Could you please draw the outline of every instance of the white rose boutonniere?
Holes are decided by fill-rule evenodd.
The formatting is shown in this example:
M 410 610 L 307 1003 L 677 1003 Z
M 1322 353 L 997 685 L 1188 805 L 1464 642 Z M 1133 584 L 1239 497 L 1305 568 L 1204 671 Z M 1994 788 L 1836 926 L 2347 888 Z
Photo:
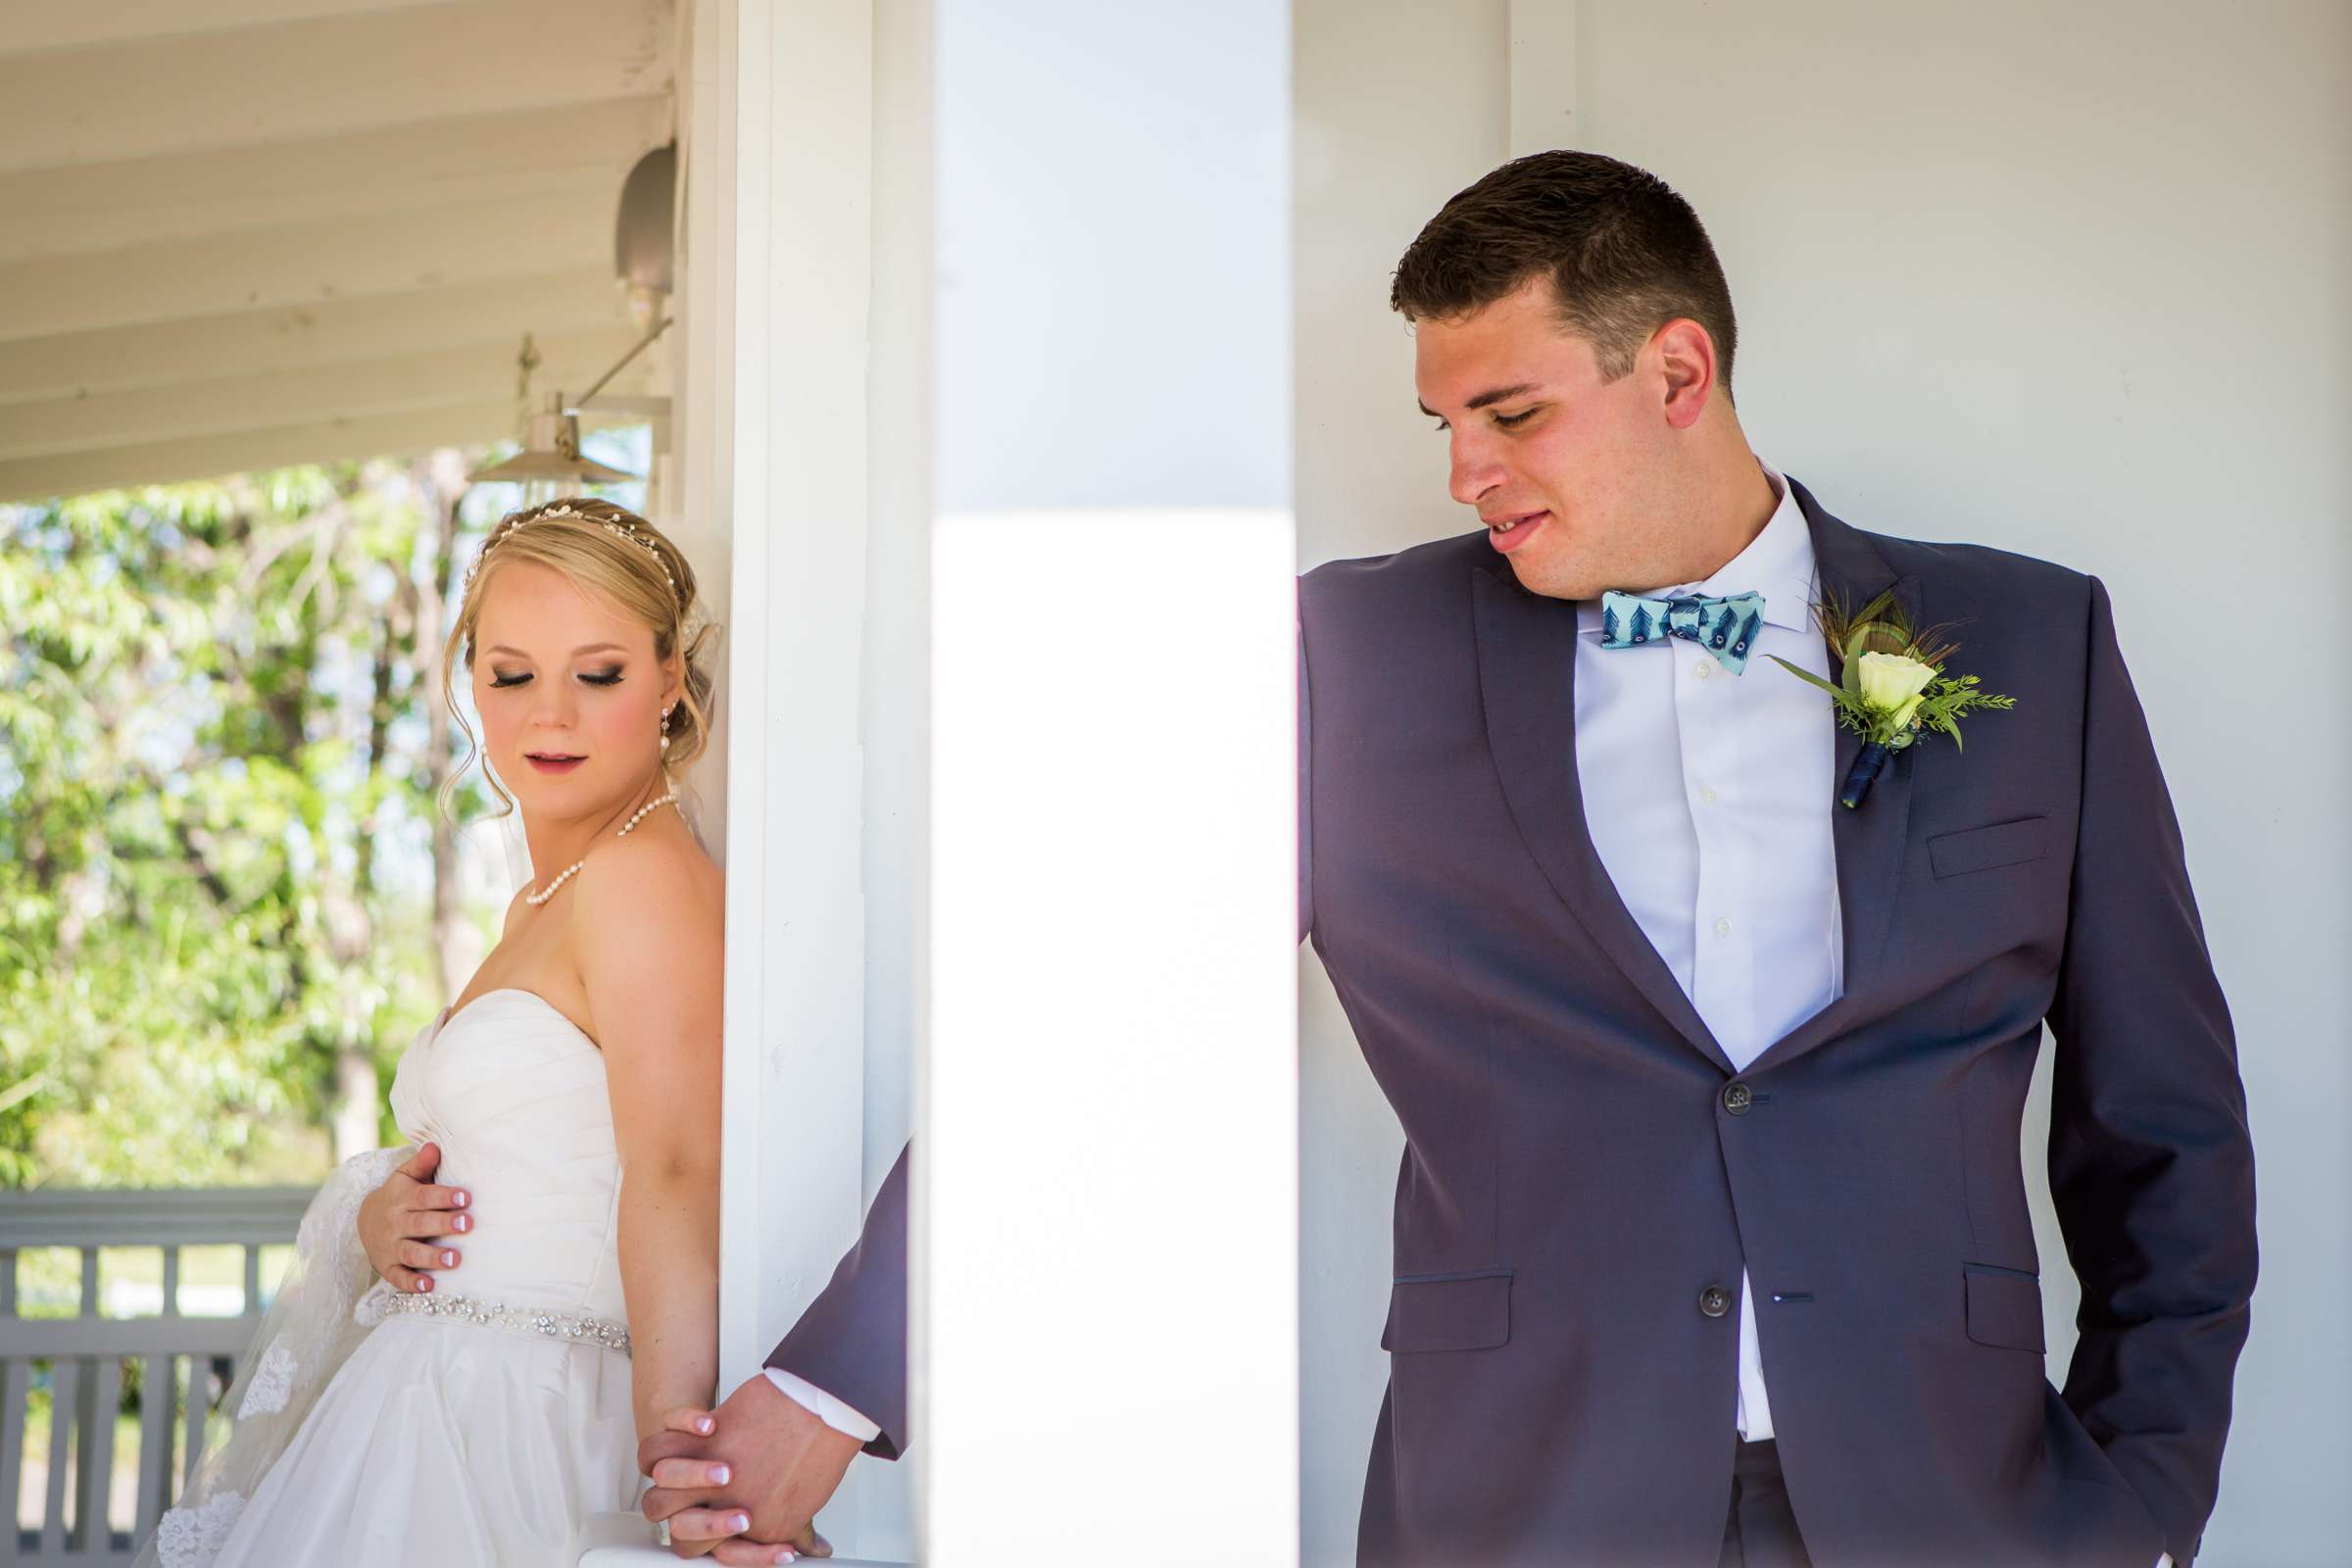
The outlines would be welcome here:
M 1884 594 L 1851 614 L 1833 604 L 1814 608 L 1841 670 L 1836 685 L 1775 656 L 1770 656 L 1791 673 L 1830 693 L 1840 723 L 1862 735 L 1866 743 L 1838 792 L 1843 806 L 1857 808 L 1888 758 L 1932 731 L 1947 735 L 1960 747 L 1959 716 L 1975 709 L 2003 710 L 2014 708 L 2014 698 L 1982 690 L 1977 675 L 1947 676 L 1943 666 L 1959 645 L 1936 641 L 1936 629 L 1915 634 L 1894 608 L 1891 594 Z
M 1904 725 L 1916 710 L 1920 697 L 1936 675 L 1936 667 L 1908 656 L 1869 651 L 1860 655 L 1858 679 L 1863 700 L 1873 710 L 1892 712 L 1896 725 Z

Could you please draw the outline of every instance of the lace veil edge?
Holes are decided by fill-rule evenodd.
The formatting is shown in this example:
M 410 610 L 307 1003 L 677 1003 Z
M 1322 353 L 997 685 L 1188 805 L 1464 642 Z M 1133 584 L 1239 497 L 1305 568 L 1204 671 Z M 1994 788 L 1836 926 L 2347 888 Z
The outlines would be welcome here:
M 237 1370 L 234 1381 L 206 1423 L 205 1450 L 192 1478 L 133 1558 L 134 1568 L 210 1568 L 263 1478 L 286 1448 L 318 1396 L 381 1314 L 368 1308 L 391 1292 L 375 1279 L 355 1231 L 360 1204 L 415 1151 L 406 1147 L 368 1152 L 346 1161 L 320 1186 L 300 1222 L 294 1258 Z M 201 1366 L 190 1396 L 201 1396 Z

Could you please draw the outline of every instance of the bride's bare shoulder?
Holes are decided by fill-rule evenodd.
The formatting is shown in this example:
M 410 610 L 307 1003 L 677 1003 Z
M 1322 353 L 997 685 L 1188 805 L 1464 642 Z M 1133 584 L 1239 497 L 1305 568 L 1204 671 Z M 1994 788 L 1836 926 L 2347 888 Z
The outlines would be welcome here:
M 653 834 L 642 829 L 588 856 L 571 894 L 575 900 L 563 939 L 594 1025 L 589 1032 L 610 1049 L 612 1041 L 660 1043 L 674 1034 L 714 1039 L 724 946 L 724 893 L 720 871 L 681 823 Z
M 723 873 L 684 823 L 672 819 L 656 826 L 649 821 L 628 836 L 600 846 L 585 861 L 577 877 L 580 908 L 627 913 L 633 918 L 690 919 L 700 915 L 715 916 L 724 910 Z

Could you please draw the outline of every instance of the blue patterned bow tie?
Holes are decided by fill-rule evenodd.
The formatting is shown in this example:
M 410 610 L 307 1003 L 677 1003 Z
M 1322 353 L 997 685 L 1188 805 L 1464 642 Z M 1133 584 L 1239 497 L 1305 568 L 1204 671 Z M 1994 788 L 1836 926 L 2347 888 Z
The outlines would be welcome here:
M 1761 623 L 1764 596 L 1753 591 L 1728 597 L 1686 596 L 1670 598 L 1650 598 L 1608 590 L 1602 595 L 1603 649 L 1631 648 L 1670 637 L 1687 639 L 1708 650 L 1724 667 L 1736 674 L 1741 673 Z

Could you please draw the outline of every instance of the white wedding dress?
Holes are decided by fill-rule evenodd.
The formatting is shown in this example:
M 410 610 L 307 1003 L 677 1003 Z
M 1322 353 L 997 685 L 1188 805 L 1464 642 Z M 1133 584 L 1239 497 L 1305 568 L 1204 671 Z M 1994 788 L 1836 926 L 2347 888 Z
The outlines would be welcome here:
M 457 1239 L 463 1265 L 436 1276 L 432 1294 L 399 1296 L 373 1281 L 353 1233 L 358 1203 L 409 1151 L 383 1151 L 346 1164 L 306 1214 L 297 1262 L 222 1408 L 236 1418 L 177 1507 L 168 1512 L 141 1559 L 164 1568 L 342 1568 L 365 1564 L 528 1568 L 576 1562 L 573 1531 L 588 1515 L 632 1509 L 638 1491 L 627 1338 L 615 1241 L 620 1177 L 602 1054 L 592 1040 L 533 992 L 491 990 L 422 1031 L 399 1062 L 390 1100 L 404 1137 L 441 1146 L 440 1181 L 467 1190 L 479 1229 Z

